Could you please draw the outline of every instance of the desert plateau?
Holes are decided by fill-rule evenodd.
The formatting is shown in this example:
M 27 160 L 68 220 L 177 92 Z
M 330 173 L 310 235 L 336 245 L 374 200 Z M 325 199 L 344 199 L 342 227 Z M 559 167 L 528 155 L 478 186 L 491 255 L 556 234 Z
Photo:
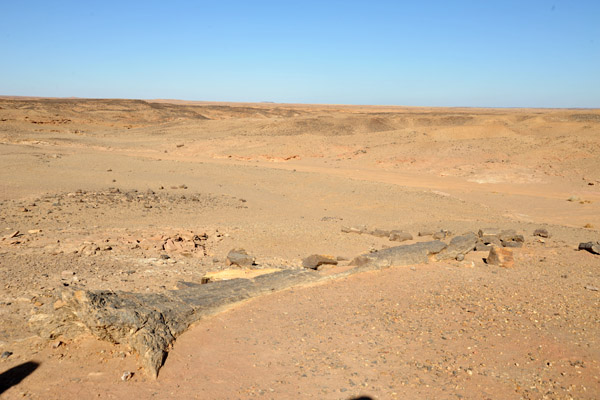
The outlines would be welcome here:
M 161 100 L 26 98 L 0 96 L 0 397 L 7 399 L 306 399 L 600 399 L 600 109 L 448 108 L 200 102 Z

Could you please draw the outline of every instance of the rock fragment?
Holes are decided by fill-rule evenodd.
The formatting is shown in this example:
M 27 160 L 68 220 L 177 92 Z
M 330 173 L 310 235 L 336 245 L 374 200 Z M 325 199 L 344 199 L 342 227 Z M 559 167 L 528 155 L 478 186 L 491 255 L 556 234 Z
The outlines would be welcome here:
M 389 237 L 391 233 L 391 232 L 387 230 L 376 229 L 369 232 L 372 236 L 381 237 Z
M 409 240 L 413 240 L 413 236 L 410 233 L 398 230 L 394 230 L 389 233 L 389 240 L 392 241 L 396 241 L 400 242 Z
M 478 252 L 483 251 L 488 251 L 490 250 L 492 246 L 484 243 L 482 242 L 478 242 L 475 247 L 474 251 Z
M 497 228 L 481 228 L 480 230 L 479 228 L 478 235 L 479 237 L 483 238 L 487 236 L 496 236 L 500 234 L 501 233 L 501 229 Z
M 432 235 L 433 239 L 440 240 L 441 240 L 449 236 L 450 232 L 446 230 L 441 230 L 437 232 L 436 232 Z
M 310 256 L 303 259 L 302 264 L 304 268 L 316 270 L 319 266 L 324 265 L 337 265 L 338 261 L 333 257 L 326 255 L 314 254 Z
M 516 230 L 511 229 L 509 230 L 504 230 L 497 235 L 504 247 L 522 247 L 524 240 L 523 235 L 517 234 Z
M 491 265 L 495 265 L 506 268 L 514 268 L 514 260 L 512 250 L 504 248 L 493 246 L 489 253 L 488 257 L 486 259 L 486 263 Z
M 251 266 L 255 263 L 255 258 L 248 254 L 245 249 L 240 248 L 238 249 L 233 249 L 228 253 L 227 258 L 227 265 L 235 265 L 245 267 Z
M 13 353 L 9 351 L 5 351 L 0 354 L 0 359 L 6 359 L 10 357 Z
M 600 254 L 600 241 L 596 241 L 598 242 L 592 242 L 580 243 L 578 249 L 579 250 L 585 250 L 593 254 Z
M 543 228 L 538 228 L 533 232 L 533 236 L 538 236 L 544 238 L 549 238 L 550 236 L 550 235 L 547 229 Z
M 429 230 L 425 229 L 418 232 L 418 236 L 420 237 L 427 236 L 432 236 L 435 232 L 433 230 Z
M 478 236 L 471 232 L 460 236 L 454 237 L 443 251 L 436 255 L 436 260 L 440 260 L 455 259 L 460 253 L 464 259 L 464 254 L 465 254 L 473 250 L 479 240 Z
M 347 227 L 342 227 L 342 232 L 347 233 L 353 233 L 360 234 L 367 233 L 367 227 L 362 225 L 357 226 Z

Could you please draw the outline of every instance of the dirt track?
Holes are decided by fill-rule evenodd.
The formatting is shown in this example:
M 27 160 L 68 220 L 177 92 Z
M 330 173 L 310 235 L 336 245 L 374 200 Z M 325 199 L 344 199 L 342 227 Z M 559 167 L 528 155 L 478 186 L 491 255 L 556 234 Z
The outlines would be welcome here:
M 361 394 L 379 398 L 592 398 L 600 397 L 599 304 L 599 278 L 600 256 L 575 251 L 579 242 L 600 239 L 600 113 L 596 110 L 506 110 L 155 102 L 120 100 L 0 100 L 0 275 L 4 284 L 0 291 L 0 350 L 14 353 L 0 362 L 0 372 L 33 360 L 41 366 L 2 395 L 8 398 L 124 397 L 129 392 L 145 397 L 216 398 L 349 398 Z M 177 340 L 157 381 L 147 379 L 130 350 L 81 336 L 49 342 L 28 332 L 31 315 L 51 312 L 64 286 L 155 293 L 174 288 L 180 280 L 198 282 L 207 272 L 228 268 L 224 259 L 230 248 L 243 247 L 256 257 L 257 268 L 300 268 L 302 258 L 317 252 L 346 258 L 394 244 L 382 237 L 342 233 L 343 225 L 410 231 L 447 229 L 457 234 L 489 226 L 516 229 L 526 236 L 524 248 L 515 250 L 515 269 L 508 270 L 485 265 L 482 252 L 469 252 L 465 262 L 450 261 L 363 274 L 339 282 L 263 297 L 200 323 Z M 543 242 L 530 234 L 542 225 L 553 234 Z M 184 246 L 167 253 L 161 246 L 170 239 Z M 125 369 L 137 372 L 129 382 L 119 380 Z M 185 248 L 197 236 L 197 246 Z

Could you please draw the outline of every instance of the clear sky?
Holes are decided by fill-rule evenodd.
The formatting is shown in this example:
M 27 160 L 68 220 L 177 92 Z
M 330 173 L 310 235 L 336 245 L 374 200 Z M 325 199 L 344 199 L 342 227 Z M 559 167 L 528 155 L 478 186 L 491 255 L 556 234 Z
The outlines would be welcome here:
M 274 102 L 446 106 L 550 107 L 600 107 L 600 0 L 593 0 L 353 1 L 258 1 L 143 1 L 109 0 L 47 1 L 1 1 L 0 6 L 0 94 L 29 96 L 127 98 L 169 98 L 217 101 L 270 101 Z

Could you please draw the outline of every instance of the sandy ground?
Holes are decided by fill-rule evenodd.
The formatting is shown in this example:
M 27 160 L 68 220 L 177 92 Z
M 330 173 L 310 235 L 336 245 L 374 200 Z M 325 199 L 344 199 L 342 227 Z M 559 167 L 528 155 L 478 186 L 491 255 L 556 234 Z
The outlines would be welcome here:
M 600 239 L 600 110 L 464 109 L 201 103 L 169 101 L 22 99 L 0 99 L 0 351 L 13 353 L 0 360 L 0 396 L 7 398 L 139 398 L 348 398 L 549 399 L 592 399 L 600 397 L 600 291 L 600 256 L 576 250 L 580 242 Z M 229 249 L 243 247 L 256 258 L 256 269 L 301 268 L 301 259 L 316 252 L 346 258 L 395 244 L 382 237 L 343 233 L 342 226 L 356 226 L 411 231 L 447 229 L 456 234 L 487 227 L 514 228 L 525 236 L 524 248 L 515 249 L 515 268 L 507 269 L 484 264 L 485 252 L 471 252 L 465 260 L 393 268 L 306 288 L 298 288 L 255 299 L 200 322 L 177 339 L 156 381 L 139 369 L 138 356 L 123 346 L 104 343 L 86 334 L 47 340 L 31 332 L 27 321 L 38 313 L 51 312 L 62 289 L 76 287 L 153 293 L 176 288 L 180 280 L 199 282 L 206 273 L 230 269 L 224 260 Z M 540 226 L 553 234 L 545 240 L 531 235 Z M 124 370 L 134 372 L 132 379 L 121 381 Z

